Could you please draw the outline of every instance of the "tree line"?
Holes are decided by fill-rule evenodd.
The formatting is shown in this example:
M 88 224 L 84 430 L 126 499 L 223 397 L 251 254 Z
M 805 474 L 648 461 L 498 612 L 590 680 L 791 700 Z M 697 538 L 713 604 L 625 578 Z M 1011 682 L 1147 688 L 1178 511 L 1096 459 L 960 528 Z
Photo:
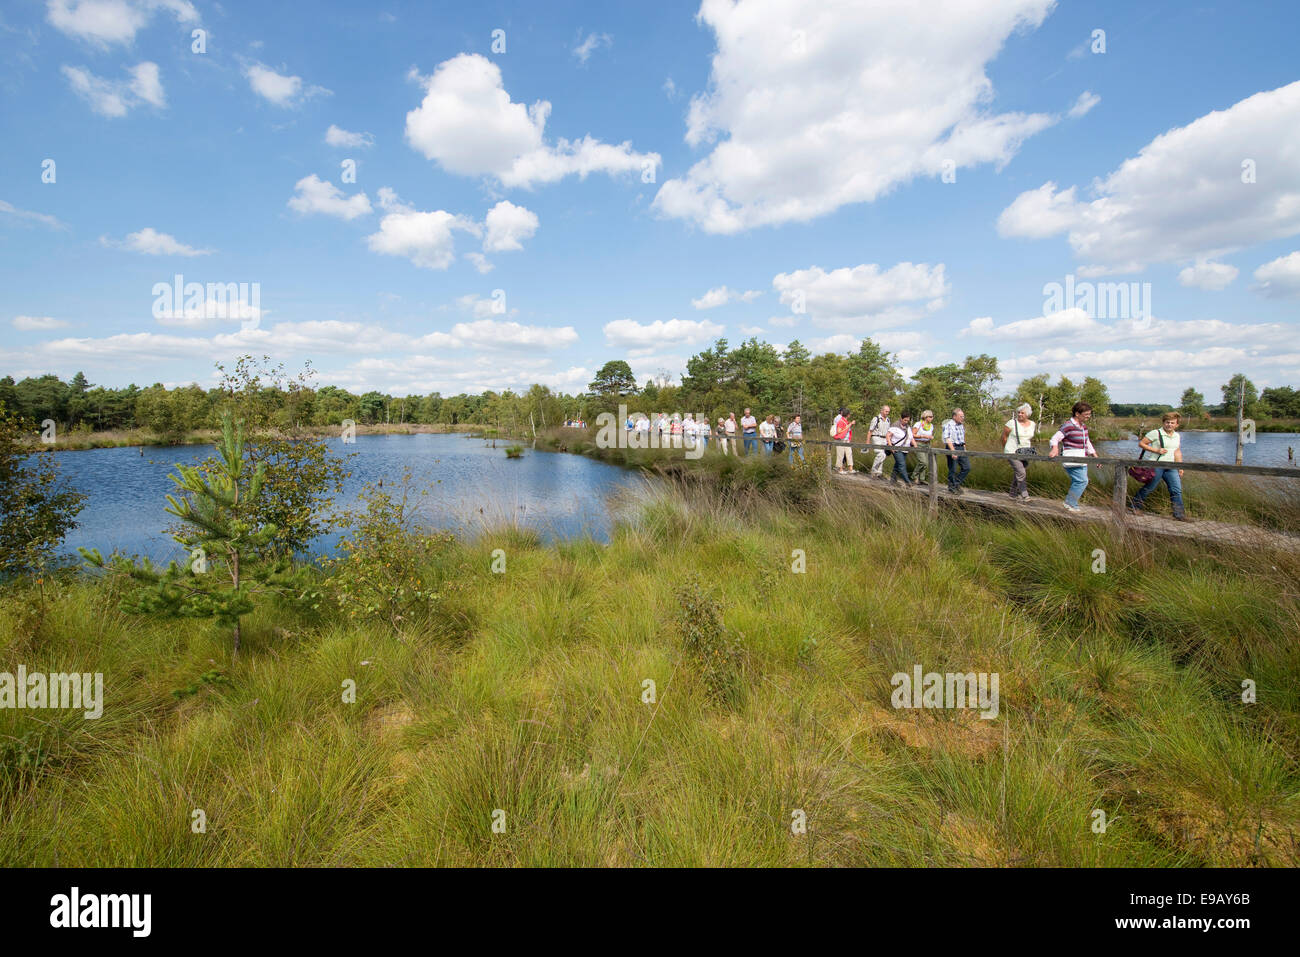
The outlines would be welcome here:
M 1106 384 L 1092 376 L 1079 381 L 1043 374 L 1023 379 L 1012 393 L 998 392 L 1001 376 L 996 357 L 983 354 L 968 356 L 962 362 L 923 367 L 905 377 L 895 357 L 867 338 L 856 352 L 813 354 L 796 339 L 783 350 L 753 337 L 733 347 L 723 338 L 689 358 L 680 383 L 666 375 L 638 384 L 626 359 L 608 360 L 583 393 L 567 394 L 536 383 L 521 393 L 510 390 L 456 395 L 392 395 L 372 390 L 359 395 L 334 385 L 315 386 L 310 368 L 290 386 L 267 379 L 259 386 L 268 424 L 284 429 L 336 426 L 348 419 L 361 424 L 491 425 L 513 433 L 557 426 L 574 417 L 592 421 L 597 413 L 625 404 L 630 412 L 694 412 L 713 418 L 748 407 L 804 415 L 807 426 L 821 427 L 842 407 L 863 421 L 885 403 L 917 413 L 929 408 L 942 417 L 960 405 L 973 425 L 998 422 L 1015 406 L 1027 401 L 1044 424 L 1064 421 L 1075 401 L 1087 401 L 1098 415 L 1153 415 L 1170 409 L 1168 405 L 1111 403 Z M 192 431 L 217 428 L 229 387 L 134 385 L 118 388 L 93 385 L 80 371 L 67 382 L 52 374 L 15 380 L 10 376 L 0 377 L 0 406 L 33 423 L 51 419 L 64 431 L 147 430 L 164 437 L 181 437 Z M 1186 389 L 1178 407 L 1188 416 L 1235 415 L 1239 384 L 1244 381 L 1246 417 L 1300 418 L 1300 391 L 1287 386 L 1259 389 L 1239 372 L 1221 387 L 1223 403 L 1211 407 L 1196 389 Z

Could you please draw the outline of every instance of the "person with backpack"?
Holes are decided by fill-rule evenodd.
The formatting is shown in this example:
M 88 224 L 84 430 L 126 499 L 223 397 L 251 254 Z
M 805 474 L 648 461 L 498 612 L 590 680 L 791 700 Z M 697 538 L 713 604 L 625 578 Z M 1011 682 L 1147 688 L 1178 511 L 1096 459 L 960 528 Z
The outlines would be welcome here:
M 786 437 L 789 453 L 789 462 L 792 466 L 796 452 L 802 461 L 804 461 L 802 424 L 800 415 L 796 414 L 786 430 Z
M 1080 458 L 1088 456 L 1096 457 L 1097 453 L 1089 438 L 1087 423 L 1092 416 L 1092 408 L 1090 404 L 1080 401 L 1072 406 L 1072 415 L 1051 438 L 1049 457 L 1065 457 Z M 1080 512 L 1080 499 L 1089 482 L 1088 468 L 1086 463 L 1065 466 L 1071 485 L 1063 504 L 1065 509 L 1072 512 Z
M 905 413 L 901 416 L 897 423 L 890 427 L 887 437 L 888 446 L 894 459 L 894 469 L 890 479 L 890 485 L 896 485 L 900 478 L 904 485 L 910 486 L 913 482 L 909 476 L 906 461 L 906 449 L 916 445 L 911 426 L 911 416 Z
M 870 444 L 877 449 L 870 471 L 870 477 L 883 480 L 883 464 L 887 455 L 886 448 L 888 444 L 887 438 L 891 425 L 889 416 L 891 410 L 889 406 L 885 404 L 869 424 L 869 436 Z
M 1005 454 L 1035 454 L 1032 445 L 1036 425 L 1029 417 L 1033 410 L 1027 402 L 1017 408 L 1014 416 L 1005 424 L 1002 438 Z M 1012 460 L 1013 478 L 1009 493 L 1010 497 L 1023 503 L 1030 500 L 1027 484 L 1027 459 Z
M 1139 456 L 1145 459 L 1149 453 L 1159 463 L 1182 463 L 1181 441 L 1178 431 L 1180 424 L 1180 413 L 1171 411 L 1162 415 L 1162 427 L 1151 431 L 1142 436 L 1139 442 L 1142 451 Z M 1131 502 L 1131 508 L 1134 513 L 1141 513 L 1146 499 L 1163 481 L 1168 487 L 1174 518 L 1179 521 L 1187 521 L 1182 498 L 1181 479 L 1184 470 L 1157 466 L 1152 477 L 1134 496 Z
M 842 474 L 854 471 L 851 442 L 852 442 L 852 427 L 856 424 L 856 420 L 849 420 L 847 408 L 841 408 L 832 425 L 831 436 L 836 445 L 835 471 Z

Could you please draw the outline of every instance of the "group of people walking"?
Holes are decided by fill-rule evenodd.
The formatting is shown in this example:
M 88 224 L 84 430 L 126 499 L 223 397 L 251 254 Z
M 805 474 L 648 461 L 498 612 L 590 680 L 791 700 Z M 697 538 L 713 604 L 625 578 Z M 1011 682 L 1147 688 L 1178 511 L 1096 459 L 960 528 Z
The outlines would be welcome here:
M 928 481 L 929 455 L 925 452 L 932 447 L 947 458 L 947 491 L 960 497 L 971 468 L 966 442 L 966 418 L 963 410 L 955 407 L 936 432 L 935 413 L 927 408 L 915 419 L 905 411 L 894 421 L 890 405 L 883 405 L 867 426 L 869 448 L 861 451 L 874 453 L 868 476 L 884 482 L 886 460 L 893 460 L 889 483 L 908 486 Z M 789 462 L 804 458 L 804 431 L 800 414 L 783 427 L 780 416 L 770 415 L 760 421 L 747 407 L 738 420 L 734 412 L 711 424 L 706 416 L 657 414 L 626 417 L 627 432 L 658 433 L 660 447 L 707 448 L 715 438 L 724 454 L 740 455 L 739 440 L 745 454 L 788 454 Z M 1160 427 L 1139 437 L 1143 467 L 1132 470 L 1143 483 L 1128 505 L 1135 513 L 1143 510 L 1147 498 L 1163 483 L 1168 487 L 1175 519 L 1185 520 L 1180 471 L 1173 464 L 1182 462 L 1179 412 L 1167 412 Z M 1002 452 L 1011 457 L 1012 477 L 1008 495 L 1022 504 L 1029 501 L 1027 466 L 1038 453 L 1033 444 L 1039 426 L 1031 417 L 1034 409 L 1026 402 L 1003 425 L 1000 438 Z M 1048 457 L 1072 459 L 1098 456 L 1087 429 L 1094 412 L 1088 402 L 1075 402 L 1071 415 L 1050 437 Z M 853 431 L 858 422 L 841 407 L 829 431 L 835 449 L 833 470 L 841 474 L 854 472 Z M 1081 498 L 1089 483 L 1088 463 L 1063 464 L 1071 483 L 1063 503 L 1065 510 L 1079 512 Z M 916 457 L 910 468 L 908 455 Z
M 871 420 L 867 428 L 874 456 L 869 475 L 883 481 L 886 458 L 893 457 L 890 483 L 907 485 L 927 481 L 929 456 L 920 453 L 934 444 L 934 413 L 927 408 L 914 423 L 907 412 L 891 422 L 891 408 L 885 404 Z M 1153 464 L 1130 471 L 1144 483 L 1128 504 L 1132 511 L 1140 514 L 1149 495 L 1163 482 L 1169 491 L 1174 519 L 1186 521 L 1181 485 L 1182 470 L 1172 466 L 1183 461 L 1179 438 L 1180 414 L 1172 411 L 1163 414 L 1161 427 L 1139 437 L 1140 458 Z M 1009 493 L 1013 501 L 1029 502 L 1027 470 L 1030 459 L 1038 454 L 1033 444 L 1038 425 L 1031 418 L 1033 408 L 1027 403 L 1020 405 L 1003 427 L 1000 440 L 1004 454 L 1018 457 L 1010 460 L 1013 473 Z M 1071 415 L 1050 438 L 1048 457 L 1082 458 L 1098 456 L 1089 436 L 1088 425 L 1093 413 L 1090 403 L 1075 402 Z M 948 493 L 960 496 L 971 468 L 966 450 L 965 413 L 958 407 L 942 425 L 938 436 L 948 464 Z M 831 432 L 836 445 L 835 470 L 840 473 L 853 472 L 852 430 L 856 423 L 843 408 L 836 417 Z M 1064 466 L 1071 482 L 1062 507 L 1071 512 L 1080 512 L 1080 500 L 1089 483 L 1087 463 Z M 910 472 L 906 455 L 916 453 L 917 463 Z
M 627 432 L 638 432 L 647 436 L 653 432 L 658 435 L 660 447 L 693 449 L 699 446 L 707 451 L 711 439 L 716 439 L 723 454 L 740 455 L 736 440 L 743 441 L 744 454 L 757 454 L 761 443 L 763 453 L 768 455 L 787 453 L 792 464 L 796 455 L 804 460 L 802 415 L 795 415 L 789 423 L 783 426 L 779 415 L 768 415 L 761 423 L 747 406 L 738 422 L 734 411 L 725 417 L 718 417 L 716 426 L 711 425 L 707 417 L 701 416 L 660 413 L 626 417 L 625 428 Z

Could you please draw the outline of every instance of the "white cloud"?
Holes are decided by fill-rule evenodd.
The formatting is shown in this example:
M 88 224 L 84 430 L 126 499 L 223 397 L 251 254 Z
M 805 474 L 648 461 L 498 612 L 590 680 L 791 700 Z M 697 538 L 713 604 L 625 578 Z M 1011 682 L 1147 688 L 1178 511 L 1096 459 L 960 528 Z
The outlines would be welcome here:
M 1071 118 L 1079 118 L 1085 115 L 1100 102 L 1100 96 L 1095 94 L 1090 91 L 1084 91 L 1078 98 L 1067 114 Z
M 297 106 L 303 100 L 322 95 L 332 95 L 332 91 L 320 86 L 306 86 L 300 76 L 282 74 L 260 63 L 254 63 L 247 66 L 244 72 L 253 91 L 274 105 L 284 108 Z
M 1300 298 L 1300 251 L 1296 251 L 1260 266 L 1254 273 L 1254 277 L 1260 284 L 1256 289 L 1268 298 Z
M 1300 85 L 1298 81 L 1278 89 L 1257 93 L 1223 110 L 1212 112 L 1185 126 L 1163 133 L 1090 189 L 1096 199 L 1077 200 L 1075 187 L 1058 191 L 1055 182 L 1021 194 L 1002 212 L 997 225 L 1000 235 L 1041 238 L 1065 232 L 1076 256 L 1092 263 L 1098 273 L 1105 268 L 1151 263 L 1214 259 L 1228 252 L 1300 233 Z
M 102 47 L 112 44 L 130 44 L 139 30 L 147 24 L 156 11 L 165 10 L 170 11 L 179 23 L 198 22 L 199 16 L 194 7 L 185 0 L 47 0 L 47 21 L 63 33 Z
M 503 321 L 483 318 L 468 322 L 454 324 L 449 334 L 449 343 L 455 347 L 516 348 L 561 348 L 573 345 L 580 338 L 573 326 L 553 327 L 524 325 L 514 321 Z
M 178 310 L 162 310 L 156 316 L 158 323 L 163 326 L 183 328 L 199 328 L 218 322 L 258 323 L 265 314 L 265 310 L 241 299 L 208 298 L 201 305 L 193 306 L 185 304 Z
M 1047 238 L 1068 229 L 1076 220 L 1075 186 L 1058 192 L 1055 182 L 1049 181 L 1037 189 L 1021 193 L 1000 215 L 997 224 L 998 234 L 1004 237 Z
M 374 136 L 367 132 L 351 132 L 331 124 L 327 130 L 325 137 L 326 144 L 333 147 L 352 148 L 368 148 L 374 145 Z
M 1088 335 L 1093 336 L 1100 334 L 1105 328 L 1081 308 L 1071 307 L 1048 315 L 996 325 L 991 317 L 974 318 L 965 329 L 960 330 L 959 336 L 993 337 L 1010 345 L 1026 341 Z
M 1181 270 L 1178 277 L 1180 284 L 1208 291 L 1218 291 L 1227 287 L 1239 274 L 1239 270 L 1231 265 L 1209 261 L 1202 261 Z
M 678 91 L 676 85 L 670 76 L 663 83 L 662 88 L 667 98 L 671 101 L 676 99 Z
M 707 320 L 693 321 L 674 318 L 668 321 L 660 320 L 645 324 L 629 319 L 622 319 L 609 322 L 603 328 L 607 347 L 635 350 L 652 350 L 664 345 L 699 345 L 714 339 L 724 331 L 725 327 Z
M 481 227 L 471 220 L 442 210 L 420 211 L 403 204 L 392 190 L 385 187 L 379 190 L 380 206 L 389 212 L 381 219 L 379 231 L 367 237 L 368 246 L 372 251 L 387 255 L 403 256 L 419 267 L 437 270 L 446 270 L 454 259 L 454 245 L 453 230 L 467 231 L 478 237 L 481 233 Z
M 503 200 L 499 202 L 487 213 L 485 222 L 486 232 L 483 247 L 486 252 L 497 252 L 523 249 L 522 242 L 531 238 L 539 227 L 539 220 L 536 214 L 525 208 Z
M 806 345 L 814 355 L 826 353 L 833 353 L 838 354 L 858 352 L 862 341 L 860 337 L 845 333 L 839 333 L 831 336 L 811 339 Z
M 66 225 L 55 217 L 50 215 L 21 209 L 14 206 L 6 201 L 0 200 L 0 213 L 7 214 L 21 220 L 31 220 L 56 229 L 67 229 Z
M 138 231 L 128 234 L 121 242 L 101 237 L 101 243 L 106 246 L 151 255 L 174 255 L 190 257 L 212 254 L 213 250 L 196 248 L 179 241 L 172 235 L 156 231 L 151 227 L 146 227 Z
M 612 46 L 612 36 L 602 33 L 589 33 L 572 51 L 573 55 L 584 65 L 593 51 L 603 46 Z
M 114 81 L 96 76 L 83 68 L 64 65 L 60 69 L 74 92 L 89 104 L 93 111 L 106 117 L 117 118 L 124 116 L 134 107 L 143 102 L 160 108 L 167 105 L 157 63 L 144 61 L 126 69 L 131 79 Z
M 724 285 L 709 290 L 699 298 L 691 300 L 692 306 L 698 310 L 713 308 L 720 306 L 732 301 L 750 302 L 759 297 L 763 294 L 762 290 L 750 290 L 742 292 L 734 291 Z
M 485 274 L 491 271 L 494 267 L 492 263 L 481 253 L 477 252 L 470 252 L 465 255 L 471 262 L 479 273 Z
M 815 326 L 838 329 L 857 334 L 913 321 L 942 307 L 950 290 L 943 263 L 935 265 L 902 262 L 883 272 L 877 264 L 865 264 L 826 271 L 816 266 L 773 277 L 773 286 L 780 294 L 780 302 L 791 307 L 793 314 L 801 305 Z
M 10 321 L 14 328 L 23 331 L 41 331 L 50 330 L 67 326 L 68 322 L 50 317 L 16 316 Z
M 759 226 L 810 220 L 852 203 L 868 202 L 919 176 L 939 176 L 947 165 L 1007 164 L 1023 140 L 1059 119 L 1048 114 L 994 113 L 988 109 L 994 90 L 985 70 L 1012 32 L 1036 27 L 1051 8 L 1054 0 L 989 0 L 976 4 L 947 4 L 939 14 L 930 5 L 869 4 L 856 0 L 704 0 L 697 17 L 714 30 L 717 46 L 708 91 L 691 100 L 686 138 L 688 145 L 718 144 L 683 177 L 665 181 L 653 204 L 663 215 L 690 220 L 709 233 L 733 233 Z
M 614 147 L 587 136 L 575 142 L 560 138 L 554 146 L 545 143 L 543 132 L 552 104 L 539 99 L 529 107 L 512 101 L 504 87 L 498 65 L 478 54 L 461 54 L 438 65 L 432 77 L 418 77 L 426 91 L 421 105 L 407 113 L 405 133 L 409 145 L 451 173 L 470 176 L 493 176 L 504 186 L 529 188 L 540 183 L 551 183 L 573 174 L 584 178 L 592 172 L 625 173 L 659 166 L 659 155 L 635 153 L 627 142 Z
M 468 294 L 458 298 L 454 303 L 457 307 L 469 313 L 476 319 L 489 318 L 494 315 L 500 315 L 504 314 L 510 316 L 517 314 L 517 309 L 506 310 L 505 299 L 483 298 L 475 294 Z
M 295 185 L 295 195 L 289 199 L 287 205 L 303 215 L 320 214 L 336 217 L 348 221 L 370 213 L 372 209 L 369 199 L 363 191 L 346 197 L 337 186 L 312 174 L 299 180 Z

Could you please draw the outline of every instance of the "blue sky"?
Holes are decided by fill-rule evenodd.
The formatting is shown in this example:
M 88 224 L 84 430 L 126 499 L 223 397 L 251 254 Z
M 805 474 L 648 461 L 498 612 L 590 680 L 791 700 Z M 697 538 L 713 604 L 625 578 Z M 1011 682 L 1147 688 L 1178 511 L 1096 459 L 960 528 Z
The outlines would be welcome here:
M 852 351 L 867 334 L 898 355 L 905 372 L 987 351 L 1000 357 L 1008 390 L 1026 374 L 1100 375 L 1116 400 L 1174 401 L 1189 384 L 1211 395 L 1238 369 L 1261 385 L 1300 384 L 1300 63 L 1293 52 L 1300 11 L 1293 3 L 1052 3 L 1042 0 L 923 4 L 772 0 L 636 4 L 217 4 L 186 0 L 56 0 L 10 4 L 0 18 L 0 163 L 0 374 L 85 373 L 96 384 L 213 382 L 213 364 L 247 352 L 316 366 L 322 382 L 397 393 L 522 388 L 535 381 L 577 392 L 608 358 L 628 358 L 639 378 L 680 376 L 686 359 L 718 336 L 804 342 L 816 351 Z M 161 306 L 155 288 L 180 273 L 186 283 L 249 284 L 243 302 L 208 296 Z M 1075 297 L 1049 303 L 1044 287 L 1070 278 Z

